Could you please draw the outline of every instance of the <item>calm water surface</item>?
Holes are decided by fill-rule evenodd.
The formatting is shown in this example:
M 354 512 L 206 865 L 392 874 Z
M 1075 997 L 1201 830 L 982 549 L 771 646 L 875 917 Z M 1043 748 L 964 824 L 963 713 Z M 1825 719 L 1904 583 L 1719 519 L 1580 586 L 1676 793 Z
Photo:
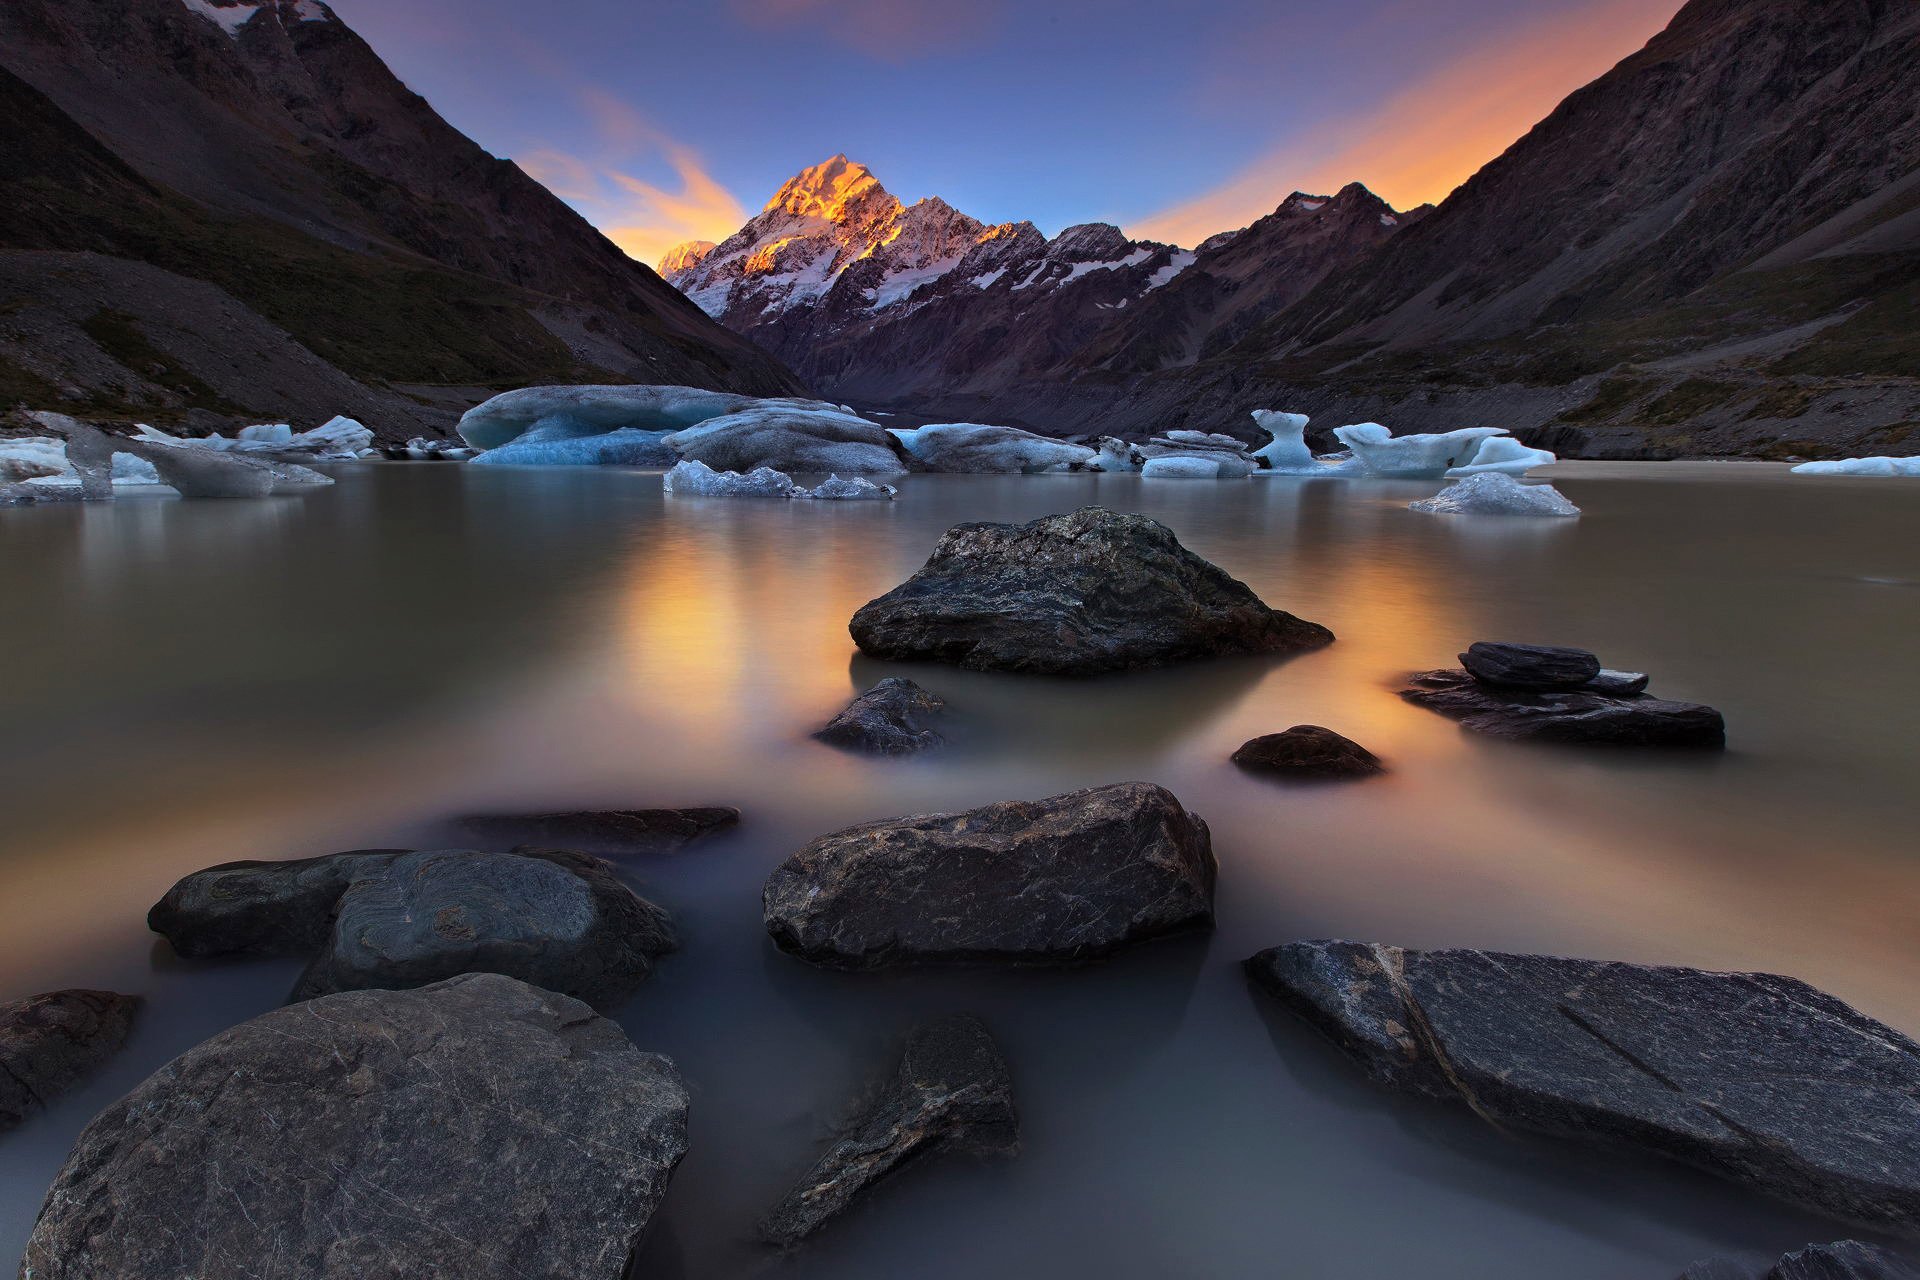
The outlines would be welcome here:
M 1425 517 L 1404 508 L 1434 485 L 1279 480 L 1210 484 L 1119 476 L 909 477 L 891 505 L 665 499 L 655 473 L 415 466 L 351 469 L 321 495 L 247 503 L 146 501 L 0 512 L 0 999 L 71 985 L 117 987 L 149 998 L 132 1046 L 97 1082 L 0 1140 L 0 1255 L 18 1256 L 46 1187 L 85 1120 L 171 1055 L 283 1000 L 293 963 L 183 964 L 144 930 L 144 911 L 178 875 L 215 862 L 447 838 L 436 823 L 473 809 L 733 803 L 747 815 L 737 832 L 677 855 L 628 860 L 632 882 L 676 914 L 687 944 L 618 1016 L 637 1044 L 674 1056 L 693 1090 L 692 1143 L 644 1257 L 650 1276 L 934 1277 L 1025 1276 L 1665 1280 L 1705 1253 L 1781 1249 L 1850 1233 L 1673 1166 L 1498 1136 L 1458 1112 L 1373 1090 L 1309 1032 L 1253 996 L 1237 963 L 1260 947 L 1307 936 L 1475 946 L 1790 972 L 1912 1033 L 1920 1031 L 1920 864 L 1912 839 L 1920 696 L 1920 484 L 1795 477 L 1766 464 L 1573 464 L 1554 477 L 1587 514 L 1577 522 Z M 778 955 L 761 931 L 758 893 L 766 872 L 813 835 L 864 819 L 1042 795 L 1127 778 L 1162 782 L 1211 823 L 1221 868 L 1218 930 L 1076 972 L 835 975 Z M 1092 502 L 1153 515 L 1276 605 L 1332 627 L 1339 643 L 1293 661 L 1236 660 L 1088 683 L 884 666 L 855 657 L 844 625 L 855 608 L 910 573 L 952 522 L 1028 519 Z M 955 1008 L 983 1014 L 1016 1067 L 1026 1146 L 1012 1162 L 931 1164 L 899 1180 L 786 1259 L 754 1246 L 750 1224 L 811 1160 L 842 1108 L 912 1022 Z M 1723 708 L 1732 746 L 1724 757 L 1632 758 L 1478 740 L 1393 696 L 1395 679 L 1484 638 L 1575 644 L 1655 676 L 1655 692 Z M 897 668 L 950 700 L 950 749 L 906 763 L 845 757 L 805 737 L 860 687 Z M 1301 790 L 1242 775 L 1225 758 L 1242 740 L 1303 722 L 1332 726 L 1386 757 L 1394 773 L 1354 787 Z

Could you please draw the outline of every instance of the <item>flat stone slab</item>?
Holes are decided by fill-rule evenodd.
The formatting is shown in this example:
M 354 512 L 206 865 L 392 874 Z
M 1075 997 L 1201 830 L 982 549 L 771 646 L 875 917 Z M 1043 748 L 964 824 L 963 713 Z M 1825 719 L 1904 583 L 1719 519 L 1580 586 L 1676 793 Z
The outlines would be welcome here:
M 887 677 L 857 698 L 812 736 L 819 740 L 845 749 L 877 754 L 910 754 L 943 744 L 944 738 L 925 722 L 944 708 L 944 700 L 904 677 Z
M 529 1276 L 619 1280 L 686 1147 L 687 1093 L 669 1059 L 637 1050 L 618 1027 L 577 1001 L 497 975 L 469 975 L 418 990 L 346 993 L 274 1011 L 219 1034 L 164 1066 L 87 1126 L 49 1192 L 25 1252 L 22 1274 L 36 1280 L 102 1280 L 106 1277 L 256 1280 L 268 1275 L 325 1280 L 522 1280 Z
M 733 807 L 708 806 L 704 807 L 568 811 L 519 814 L 475 815 L 459 819 L 458 826 L 474 834 L 497 837 L 516 843 L 555 845 L 568 848 L 583 846 L 610 851 L 653 854 L 675 851 L 707 836 L 739 824 L 741 812 Z
M 817 838 L 771 873 L 763 893 L 765 925 L 779 947 L 816 964 L 853 970 L 903 965 L 980 964 L 1041 965 L 1093 961 L 1129 944 L 1212 925 L 1216 868 L 1206 824 L 1163 788 L 1137 781 L 1089 789 L 1031 802 L 1002 802 L 963 812 L 894 818 L 865 823 Z
M 1018 1149 L 1018 1124 L 1010 1072 L 996 1042 L 979 1019 L 959 1014 L 914 1029 L 891 1076 L 865 1103 L 840 1137 L 759 1225 L 761 1236 L 773 1244 L 792 1245 L 814 1232 L 875 1183 L 920 1157 L 944 1151 L 1008 1156 Z
M 1463 1104 L 1497 1127 L 1625 1147 L 1671 1158 L 1836 1218 L 1891 1232 L 1920 1235 L 1920 1045 L 1815 988 L 1791 978 L 1470 950 L 1417 951 L 1351 941 L 1310 941 L 1267 949 L 1246 962 L 1254 981 L 1337 1043 L 1376 1083 Z
M 905 582 L 856 611 L 849 630 L 861 651 L 880 659 L 944 662 L 975 670 L 1064 675 L 1090 675 L 1233 654 L 1292 653 L 1323 646 L 1334 640 L 1328 629 L 1266 606 L 1247 586 L 1183 547 L 1168 528 L 1147 518 L 1088 506 L 1071 514 L 1047 516 L 1022 525 L 978 523 L 955 525 L 942 536 L 927 562 Z
M 124 1046 L 140 1001 L 137 997 L 103 990 L 65 989 L 0 1006 L 0 1132 L 17 1126 L 36 1108 L 42 1108 L 79 1083 Z
M 1588 651 L 1572 648 L 1483 641 L 1474 643 L 1459 656 L 1464 670 L 1483 683 L 1499 687 L 1529 690 L 1547 690 L 1577 688 L 1587 685 L 1600 674 L 1602 667 L 1598 657 Z
M 1483 684 L 1463 670 L 1438 670 L 1415 674 L 1400 695 L 1408 701 L 1457 720 L 1468 730 L 1496 737 L 1581 744 L 1638 747 L 1722 748 L 1725 744 L 1725 721 L 1716 709 L 1700 704 L 1666 700 L 1642 695 L 1614 695 L 1592 687 L 1550 691 L 1500 689 Z
M 1275 734 L 1264 735 L 1246 742 L 1232 754 L 1231 761 L 1246 770 L 1278 777 L 1306 780 L 1333 780 L 1373 776 L 1385 772 L 1385 767 L 1372 752 L 1340 734 L 1320 726 L 1300 725 Z

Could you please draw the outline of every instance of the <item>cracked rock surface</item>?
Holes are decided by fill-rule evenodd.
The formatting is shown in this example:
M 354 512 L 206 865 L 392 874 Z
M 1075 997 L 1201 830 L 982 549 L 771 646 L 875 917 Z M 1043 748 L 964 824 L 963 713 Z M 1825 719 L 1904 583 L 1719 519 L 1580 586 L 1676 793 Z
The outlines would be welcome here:
M 43 1107 L 80 1081 L 125 1045 L 139 1001 L 137 997 L 102 990 L 68 989 L 38 995 L 0 1006 L 0 1132 L 20 1124 L 34 1108 Z
M 862 694 L 813 735 L 817 739 L 842 748 L 877 754 L 908 754 L 943 744 L 943 737 L 925 723 L 927 718 L 941 712 L 946 702 L 909 679 L 889 676 Z
M 849 629 L 859 649 L 876 658 L 944 662 L 974 670 L 1066 675 L 1089 675 L 1232 654 L 1289 653 L 1325 646 L 1335 638 L 1326 628 L 1268 607 L 1244 584 L 1182 546 L 1168 528 L 1146 517 L 1090 507 L 1022 524 L 971 523 L 954 526 L 941 537 L 928 561 L 905 582 L 856 611 Z
M 267 1275 L 332 1280 L 517 1280 L 527 1277 L 618 1280 L 685 1149 L 688 1095 L 669 1059 L 637 1050 L 618 1027 L 579 1002 L 497 975 L 468 975 L 419 990 L 344 993 L 270 1012 L 214 1037 L 161 1068 L 87 1126 L 50 1191 L 28 1244 L 21 1273 L 36 1280 L 125 1277 L 255 1280 Z
M 820 836 L 774 870 L 762 892 L 766 928 L 781 948 L 819 965 L 853 969 L 922 964 L 1063 964 L 1098 959 L 1125 945 L 1212 925 L 1216 869 L 1207 825 L 1161 786 L 1134 782 L 1093 788 L 1030 802 L 1002 802 L 959 813 L 883 819 Z
M 811 1234 L 876 1182 L 914 1160 L 939 1152 L 965 1152 L 984 1155 L 1012 1154 L 1018 1147 L 1018 1124 L 1010 1073 L 996 1042 L 978 1018 L 956 1014 L 914 1029 L 895 1070 L 805 1175 L 760 1224 L 761 1236 L 774 1244 L 791 1245 Z
M 1464 1104 L 1495 1126 L 1628 1147 L 1672 1158 L 1834 1217 L 1896 1233 L 1920 1235 L 1920 1044 L 1806 984 L 1787 977 L 1465 950 L 1418 951 L 1350 941 L 1309 941 L 1268 949 L 1246 962 L 1253 980 L 1332 1039 L 1378 1083 Z

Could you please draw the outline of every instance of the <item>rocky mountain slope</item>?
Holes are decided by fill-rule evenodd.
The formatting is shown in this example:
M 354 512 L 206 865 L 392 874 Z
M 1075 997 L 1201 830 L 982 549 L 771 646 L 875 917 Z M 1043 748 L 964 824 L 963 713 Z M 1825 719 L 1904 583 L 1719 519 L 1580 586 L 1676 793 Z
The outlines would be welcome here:
M 0 265 L 8 305 L 0 313 L 0 402 L 156 422 L 319 418 L 350 411 L 392 438 L 443 427 L 488 389 L 540 381 L 669 381 L 756 393 L 792 393 L 801 384 L 774 359 L 709 319 L 510 162 L 492 157 L 445 122 L 319 0 L 8 0 L 0 9 Z
M 1356 259 L 1418 216 L 1398 214 L 1357 184 L 1332 197 L 1294 194 L 1267 218 L 1239 233 L 1216 237 L 1196 250 L 1127 238 L 1117 227 L 1099 223 L 1073 226 L 1048 241 L 1029 221 L 988 226 L 931 197 L 906 207 L 864 167 L 839 156 L 799 173 L 739 232 L 713 249 L 680 245 L 661 263 L 664 274 L 710 313 L 786 360 L 813 384 L 836 396 L 929 409 L 994 399 L 1009 387 L 1089 368 L 1139 372 L 1180 364 L 1239 335 L 1246 327 L 1303 293 L 1334 267 Z M 1144 312 L 1149 323 L 1122 323 Z

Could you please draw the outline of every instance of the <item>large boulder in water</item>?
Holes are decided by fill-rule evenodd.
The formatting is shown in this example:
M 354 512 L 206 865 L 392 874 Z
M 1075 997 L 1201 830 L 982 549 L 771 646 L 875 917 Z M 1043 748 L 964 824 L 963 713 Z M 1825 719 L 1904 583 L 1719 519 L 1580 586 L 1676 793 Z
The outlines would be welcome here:
M 665 442 L 681 458 L 701 462 L 715 470 L 747 473 L 762 467 L 785 473 L 836 473 L 842 475 L 894 475 L 907 470 L 895 450 L 893 437 L 883 428 L 844 409 L 818 402 L 798 400 L 765 400 L 667 436 Z
M 351 992 L 271 1012 L 214 1037 L 164 1066 L 88 1124 L 48 1195 L 27 1247 L 22 1274 L 41 1280 L 129 1277 L 253 1280 L 268 1274 L 314 1280 L 520 1280 L 529 1276 L 619 1280 L 685 1149 L 688 1095 L 669 1059 L 638 1051 L 619 1028 L 577 1001 L 497 975 L 471 975 L 414 991 Z
M 944 738 L 925 721 L 943 709 L 945 701 L 912 681 L 898 677 L 888 677 L 858 697 L 813 735 L 818 740 L 843 748 L 875 754 L 909 754 L 943 744 Z
M 322 948 L 331 932 L 334 906 L 354 879 L 377 872 L 407 850 L 356 850 L 312 858 L 278 861 L 245 860 L 208 867 L 180 879 L 147 914 L 149 928 L 165 937 L 179 956 L 191 958 L 242 954 L 308 956 Z
M 829 1146 L 803 1178 L 762 1221 L 759 1233 L 772 1243 L 791 1246 L 844 1210 L 866 1188 L 912 1161 L 940 1152 L 963 1152 L 981 1155 L 1011 1154 L 1018 1146 L 1018 1125 L 1010 1071 L 995 1041 L 979 1019 L 957 1014 L 914 1029 L 891 1076 L 866 1098 L 840 1138 Z
M 818 837 L 776 869 L 765 884 L 763 900 L 766 927 L 779 947 L 816 964 L 855 970 L 901 965 L 979 964 L 1050 965 L 1096 960 L 1126 945 L 1212 925 L 1216 869 L 1207 825 L 1162 787 L 1135 782 L 1093 788 L 1031 802 L 1003 802 L 964 812 L 883 819 Z
M 1069 514 L 1043 517 L 1026 524 L 968 523 L 948 529 L 923 567 L 905 582 L 859 609 L 851 621 L 850 633 L 861 650 L 877 658 L 949 662 L 974 670 L 1085 675 L 1230 654 L 1298 652 L 1332 642 L 1330 630 L 1266 606 L 1247 586 L 1183 547 L 1168 528 L 1147 518 L 1090 506 Z
M 34 1107 L 43 1107 L 77 1084 L 125 1045 L 139 1001 L 137 997 L 102 990 L 68 989 L 39 995 L 0 1006 L 0 1132 L 18 1125 Z
M 1300 780 L 1330 780 L 1369 777 L 1386 771 L 1378 757 L 1351 739 L 1318 725 L 1297 725 L 1279 733 L 1260 736 L 1245 743 L 1231 755 L 1232 762 L 1249 771 Z
M 1462 1104 L 1495 1126 L 1631 1148 L 1674 1159 L 1834 1217 L 1902 1234 L 1920 1234 L 1920 1045 L 1819 990 L 1787 977 L 1468 950 L 1421 951 L 1346 941 L 1311 941 L 1275 947 L 1247 961 L 1253 980 L 1332 1039 L 1377 1083 Z

